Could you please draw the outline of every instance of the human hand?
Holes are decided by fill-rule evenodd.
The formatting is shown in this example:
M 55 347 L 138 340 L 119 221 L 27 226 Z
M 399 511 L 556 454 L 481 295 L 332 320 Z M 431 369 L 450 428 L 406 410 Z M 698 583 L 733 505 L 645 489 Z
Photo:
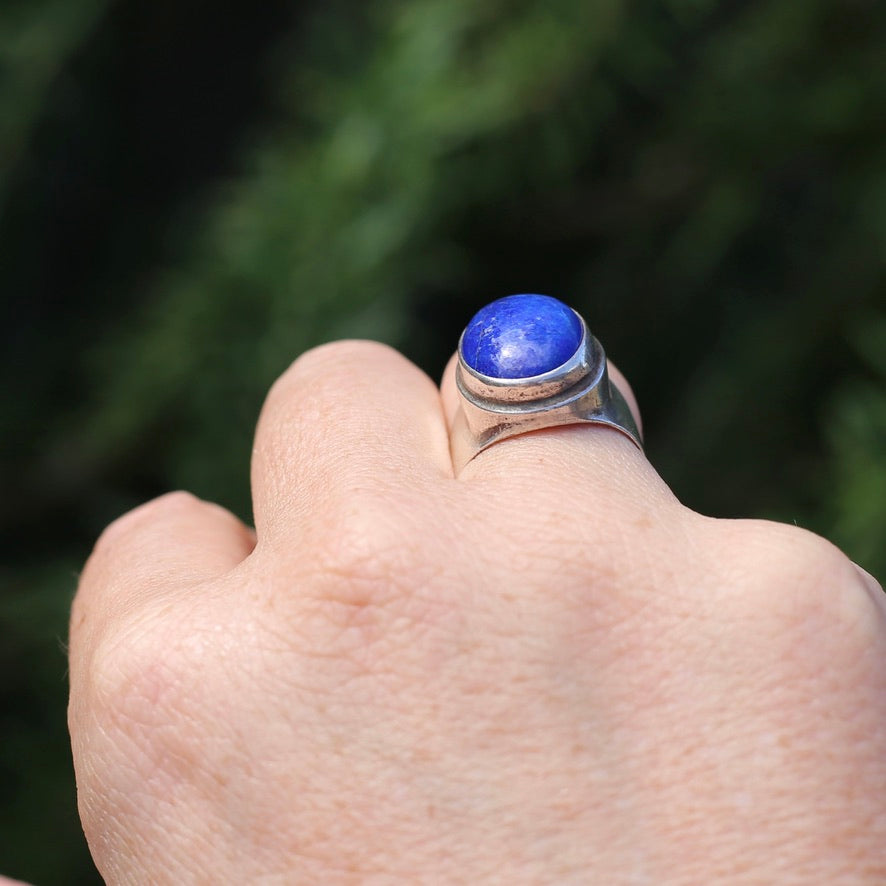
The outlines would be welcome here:
M 72 615 L 70 723 L 82 821 L 98 868 L 110 883 L 333 883 L 858 884 L 886 882 L 886 613 L 882 596 L 832 545 L 799 529 L 764 522 L 709 520 L 682 507 L 627 437 L 603 428 L 571 427 L 525 435 L 494 445 L 453 478 L 446 430 L 456 406 L 450 365 L 441 394 L 422 373 L 390 349 L 369 343 L 337 343 L 305 354 L 272 388 L 258 427 L 252 469 L 256 537 L 226 511 L 177 492 L 118 519 L 102 536 L 83 574 Z

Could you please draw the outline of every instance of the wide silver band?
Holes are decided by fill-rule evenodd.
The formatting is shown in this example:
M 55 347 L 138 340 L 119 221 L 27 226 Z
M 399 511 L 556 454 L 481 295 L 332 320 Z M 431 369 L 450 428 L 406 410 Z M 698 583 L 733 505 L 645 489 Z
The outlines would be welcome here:
M 590 333 L 582 318 L 582 342 L 574 356 L 566 363 L 550 372 L 522 379 L 500 379 L 478 373 L 465 362 L 460 339 L 456 375 L 460 404 L 451 433 L 451 448 L 456 474 L 484 449 L 504 439 L 543 428 L 582 423 L 597 424 L 613 428 L 625 435 L 642 451 L 641 435 L 623 395 L 609 379 L 605 354 L 601 345 Z

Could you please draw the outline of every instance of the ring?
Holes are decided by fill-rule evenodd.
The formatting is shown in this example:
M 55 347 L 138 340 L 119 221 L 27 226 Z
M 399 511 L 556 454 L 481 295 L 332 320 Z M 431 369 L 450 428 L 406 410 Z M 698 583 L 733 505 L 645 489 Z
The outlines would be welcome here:
M 564 303 L 547 295 L 519 294 L 497 299 L 480 310 L 467 325 L 459 341 L 456 377 L 460 406 L 453 422 L 451 444 L 454 466 L 457 474 L 478 454 L 499 441 L 543 428 L 583 423 L 608 426 L 627 436 L 642 451 L 641 436 L 624 396 L 609 379 L 605 352 L 580 315 Z

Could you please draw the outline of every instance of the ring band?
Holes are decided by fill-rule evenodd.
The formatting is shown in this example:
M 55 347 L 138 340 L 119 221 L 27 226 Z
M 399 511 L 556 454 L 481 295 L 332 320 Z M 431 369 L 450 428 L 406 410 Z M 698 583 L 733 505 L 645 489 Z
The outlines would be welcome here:
M 477 454 L 501 440 L 544 428 L 575 424 L 601 424 L 623 433 L 642 451 L 641 436 L 624 396 L 609 379 L 605 352 L 578 313 L 552 297 L 527 294 L 501 298 L 479 311 L 460 337 L 456 378 L 460 404 L 451 433 L 452 456 L 457 475 Z

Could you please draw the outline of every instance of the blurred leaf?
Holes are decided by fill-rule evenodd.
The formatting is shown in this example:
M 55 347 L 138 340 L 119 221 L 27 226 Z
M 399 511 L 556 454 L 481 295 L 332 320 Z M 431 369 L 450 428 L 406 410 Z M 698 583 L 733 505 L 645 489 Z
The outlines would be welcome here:
M 83 40 L 113 0 L 8 0 L 0 10 L 0 126 L 0 207 L 2 207 L 7 175 L 24 152 L 36 118 L 41 110 L 47 91 L 71 54 Z

